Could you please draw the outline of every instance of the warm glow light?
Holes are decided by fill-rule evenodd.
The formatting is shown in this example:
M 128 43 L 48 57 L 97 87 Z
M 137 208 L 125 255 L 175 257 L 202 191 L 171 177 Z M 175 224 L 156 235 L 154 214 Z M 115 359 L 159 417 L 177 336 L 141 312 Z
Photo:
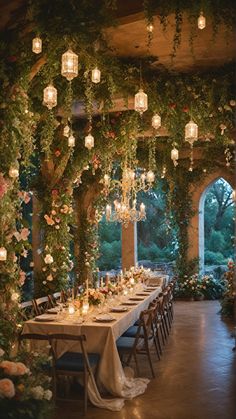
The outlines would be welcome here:
M 71 315 L 75 313 L 75 309 L 73 305 L 69 305 L 68 310 L 69 314 Z
M 191 120 L 188 124 L 185 125 L 185 141 L 189 142 L 192 145 L 196 140 L 197 142 L 198 136 L 198 125 L 196 124 Z
M 73 51 L 69 49 L 69 50 L 62 55 L 61 72 L 62 76 L 63 76 L 69 81 L 73 80 L 77 75 L 78 77 L 78 55 L 73 52 Z
M 38 54 L 42 52 L 42 42 L 41 38 L 37 37 L 35 37 L 32 41 L 32 51 L 36 54 Z
M 82 310 L 82 314 L 87 314 L 89 310 L 89 303 L 87 302 L 83 302 Z
M 174 164 L 174 166 L 177 166 L 178 165 L 178 161 L 179 155 L 178 149 L 177 149 L 174 147 L 171 151 L 171 158 Z
M 68 138 L 68 147 L 74 147 L 75 145 L 75 138 L 72 133 Z
M 149 183 L 150 183 L 154 182 L 155 178 L 155 176 L 153 172 L 154 171 L 149 170 L 147 173 L 146 178 Z
M 52 85 L 48 85 L 43 91 L 43 104 L 49 109 L 51 109 L 57 105 L 57 89 Z
M 93 83 L 97 83 L 96 84 L 100 82 L 101 76 L 101 72 L 97 67 L 93 69 L 92 72 L 92 78 L 91 78 Z
M 106 207 L 106 216 L 107 220 L 109 220 L 111 216 L 111 205 L 107 204 Z
M 104 177 L 104 182 L 105 186 L 108 186 L 110 182 L 110 176 L 107 174 L 105 174 Z
M 134 278 L 132 276 L 129 281 L 132 286 L 135 282 Z
M 85 138 L 85 147 L 89 149 L 90 151 L 94 146 L 94 137 L 89 133 Z
M 70 129 L 71 128 L 67 125 L 66 125 L 63 130 L 63 134 L 65 137 L 69 137 Z
M 135 111 L 139 112 L 141 116 L 148 108 L 148 97 L 146 93 L 144 93 L 143 89 L 140 89 L 138 93 L 136 95 L 135 93 L 134 107 Z
M 1 247 L 0 250 L 0 261 L 6 261 L 7 257 L 7 251 L 5 247 Z
M 9 177 L 10 177 L 14 179 L 18 178 L 19 176 L 19 169 L 16 167 L 10 167 L 9 172 Z
M 199 17 L 198 18 L 198 28 L 201 30 L 205 28 L 206 26 L 206 19 L 203 14 L 203 12 L 201 12 Z
M 154 114 L 152 118 L 152 127 L 155 129 L 157 129 L 161 127 L 161 118 L 158 114 Z
M 150 22 L 147 26 L 147 31 L 150 33 L 152 33 L 154 29 L 154 25 L 151 23 Z

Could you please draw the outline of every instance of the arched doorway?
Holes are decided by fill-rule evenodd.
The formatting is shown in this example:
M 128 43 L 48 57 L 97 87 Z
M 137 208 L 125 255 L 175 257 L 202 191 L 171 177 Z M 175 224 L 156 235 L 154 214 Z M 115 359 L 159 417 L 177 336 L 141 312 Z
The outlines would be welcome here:
M 232 257 L 233 251 L 233 235 L 234 231 L 233 222 L 233 205 L 234 203 L 232 194 L 233 190 L 230 184 L 222 177 L 218 177 L 208 184 L 201 196 L 199 202 L 199 267 L 202 274 L 205 272 L 206 265 L 222 265 L 226 264 L 227 258 Z

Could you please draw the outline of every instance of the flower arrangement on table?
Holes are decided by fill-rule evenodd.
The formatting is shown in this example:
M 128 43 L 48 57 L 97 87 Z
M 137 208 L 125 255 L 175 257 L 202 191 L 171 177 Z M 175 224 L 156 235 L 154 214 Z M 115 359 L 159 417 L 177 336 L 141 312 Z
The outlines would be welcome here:
M 101 304 L 105 301 L 105 297 L 103 293 L 98 289 L 90 288 L 88 288 L 88 293 L 85 289 L 85 292 L 81 295 L 80 300 L 84 301 L 84 300 L 88 299 L 88 303 L 92 306 Z
M 223 295 L 223 297 L 221 301 L 221 314 L 222 314 L 227 317 L 233 317 L 234 313 L 234 302 L 236 293 L 234 285 L 235 271 L 235 264 L 233 260 L 229 258 L 228 265 L 228 271 L 224 273 L 224 277 L 225 285 L 226 289 Z
M 49 365 L 49 358 L 35 352 L 23 352 L 15 358 L 10 359 L 6 357 L 4 352 L 0 347 L 0 412 L 4 413 L 4 419 L 28 419 L 32 418 L 37 419 L 45 419 L 51 417 L 52 403 L 52 393 L 50 389 L 50 383 L 51 379 L 45 372 L 44 366 Z

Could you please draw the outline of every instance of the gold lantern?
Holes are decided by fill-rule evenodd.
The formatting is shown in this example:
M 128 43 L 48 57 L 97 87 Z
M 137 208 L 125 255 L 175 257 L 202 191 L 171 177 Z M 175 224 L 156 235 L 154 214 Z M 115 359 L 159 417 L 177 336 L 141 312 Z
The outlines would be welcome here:
M 89 149 L 87 150 L 91 150 L 94 146 L 94 137 L 89 133 L 85 138 L 85 147 Z
M 138 93 L 135 94 L 134 105 L 135 112 L 136 111 L 140 113 L 141 116 L 148 108 L 148 98 L 147 94 L 142 90 L 144 89 L 140 89 Z
M 204 15 L 203 16 L 203 12 L 200 12 L 200 14 L 198 18 L 198 28 L 201 30 L 205 28 L 206 26 L 206 19 Z
M 150 22 L 147 26 L 147 31 L 150 33 L 152 33 L 154 29 L 154 25 Z
M 68 147 L 74 147 L 75 145 L 75 136 L 74 138 L 73 134 L 70 134 L 68 137 Z
M 5 247 L 0 247 L 0 261 L 6 261 L 7 259 L 7 251 Z
M 78 76 L 78 55 L 73 52 L 73 51 L 69 49 L 69 50 L 62 55 L 61 72 L 62 76 L 63 76 L 69 81 L 74 80 L 72 79 Z
M 37 37 L 35 37 L 32 41 L 32 52 L 35 52 L 33 53 L 38 54 L 42 52 L 42 42 L 41 38 Z
M 161 118 L 157 113 L 153 115 L 152 120 L 152 127 L 155 129 L 157 129 L 161 127 Z
M 149 170 L 146 175 L 147 182 L 149 183 L 153 183 L 155 179 L 155 175 L 154 175 L 153 171 Z
M 92 71 L 92 76 L 91 78 L 92 82 L 96 84 L 100 82 L 101 76 L 101 72 L 96 66 Z
M 198 137 L 198 125 L 196 124 L 191 120 L 190 121 L 185 127 L 185 141 L 189 142 L 192 146 L 194 142 L 197 141 Z
M 11 166 L 8 173 L 11 178 L 15 179 L 19 177 L 19 168 L 15 166 Z
M 178 149 L 175 148 L 175 145 L 171 151 L 171 158 L 175 167 L 178 165 L 179 154 Z
M 51 109 L 57 105 L 57 90 L 54 86 L 50 84 L 43 90 L 43 104 L 49 109 Z

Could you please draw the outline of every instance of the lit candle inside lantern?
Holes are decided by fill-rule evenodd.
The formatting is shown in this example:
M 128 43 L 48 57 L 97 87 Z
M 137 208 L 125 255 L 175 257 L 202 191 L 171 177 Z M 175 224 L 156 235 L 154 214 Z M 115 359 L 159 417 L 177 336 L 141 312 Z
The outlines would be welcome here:
M 101 72 L 97 67 L 93 69 L 92 72 L 92 82 L 95 83 L 99 83 L 101 78 Z
M 0 250 L 0 261 L 6 261 L 7 257 L 7 251 L 5 247 L 1 247 Z
M 203 29 L 206 27 L 206 19 L 204 15 L 203 16 L 203 12 L 201 12 L 198 18 L 198 28 L 202 30 Z
M 75 145 L 75 137 L 71 134 L 68 138 L 68 147 L 74 147 Z
M 69 314 L 72 315 L 75 313 L 75 309 L 73 305 L 69 305 L 68 310 Z
M 126 296 L 128 294 L 128 290 L 126 289 L 124 289 L 123 294 Z
M 83 303 L 82 310 L 82 314 L 87 314 L 89 310 L 89 305 L 88 301 L 84 301 Z
M 134 285 L 135 282 L 133 277 L 131 277 L 129 282 L 130 282 L 131 285 Z
M 42 52 L 42 42 L 41 38 L 37 37 L 32 40 L 32 51 L 36 54 L 38 54 Z

